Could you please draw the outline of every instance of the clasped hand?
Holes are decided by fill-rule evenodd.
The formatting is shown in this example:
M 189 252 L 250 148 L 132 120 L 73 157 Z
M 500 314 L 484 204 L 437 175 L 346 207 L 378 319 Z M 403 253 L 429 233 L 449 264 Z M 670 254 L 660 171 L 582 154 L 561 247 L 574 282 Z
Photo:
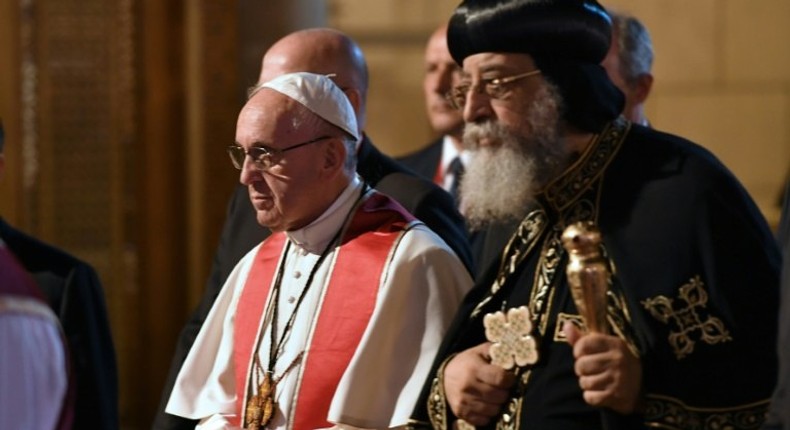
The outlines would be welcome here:
M 642 375 L 641 361 L 632 354 L 623 340 L 615 336 L 596 333 L 582 334 L 572 323 L 566 323 L 563 329 L 572 348 L 575 360 L 574 371 L 578 377 L 584 400 L 592 406 L 609 408 L 619 413 L 628 414 L 635 412 L 639 407 Z M 485 426 L 498 414 L 509 396 L 510 389 L 516 380 L 515 374 L 498 366 L 490 364 L 489 350 L 491 343 L 487 342 L 461 352 L 449 361 L 444 370 L 444 389 L 448 405 L 456 416 L 475 426 Z
M 615 336 L 597 333 L 582 334 L 572 322 L 566 322 L 563 329 L 567 339 L 572 348 L 575 361 L 574 370 L 579 379 L 579 384 L 583 392 L 584 401 L 593 406 L 609 408 L 621 414 L 629 414 L 635 412 L 641 403 L 641 396 L 642 366 L 639 358 L 635 357 L 624 341 L 620 338 Z
M 486 426 L 492 418 L 498 415 L 502 405 L 508 398 L 510 388 L 516 380 L 514 373 L 496 365 L 490 364 L 490 358 L 488 354 L 491 343 L 487 342 L 458 353 L 448 362 L 444 370 L 444 389 L 447 401 L 454 415 L 475 426 Z

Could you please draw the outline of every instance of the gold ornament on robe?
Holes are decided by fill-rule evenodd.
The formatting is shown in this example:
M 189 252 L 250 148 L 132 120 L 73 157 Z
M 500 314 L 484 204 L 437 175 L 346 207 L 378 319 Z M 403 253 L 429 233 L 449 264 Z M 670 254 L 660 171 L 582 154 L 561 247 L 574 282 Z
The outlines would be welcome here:
M 246 407 L 245 420 L 246 424 L 245 428 L 248 430 L 259 430 L 265 427 L 272 418 L 274 410 L 274 386 L 270 372 L 265 372 L 263 379 L 260 383 L 258 389 L 258 393 L 249 398 Z
M 601 235 L 596 226 L 591 222 L 578 222 L 567 227 L 562 234 L 563 247 L 569 252 L 569 260 L 566 271 L 568 281 L 573 299 L 588 331 L 599 333 L 608 333 L 607 314 L 607 291 L 610 278 L 607 262 L 600 253 Z

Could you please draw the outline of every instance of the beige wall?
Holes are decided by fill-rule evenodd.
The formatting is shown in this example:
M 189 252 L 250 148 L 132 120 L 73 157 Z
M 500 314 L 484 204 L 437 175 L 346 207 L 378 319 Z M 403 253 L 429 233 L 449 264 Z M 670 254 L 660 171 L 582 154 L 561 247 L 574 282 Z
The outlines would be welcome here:
M 790 0 L 609 0 L 603 4 L 638 16 L 651 30 L 656 56 L 654 67 L 655 85 L 646 110 L 655 128 L 686 137 L 708 148 L 726 164 L 744 184 L 772 224 L 778 219 L 777 198 L 790 166 L 790 50 L 785 46 L 790 37 Z M 371 87 L 368 132 L 380 148 L 392 155 L 403 154 L 427 142 L 430 137 L 421 95 L 422 51 L 425 40 L 435 26 L 447 19 L 458 1 L 396 0 L 331 0 L 328 23 L 347 32 L 360 41 L 371 65 Z
M 777 199 L 790 167 L 790 53 L 785 44 L 790 37 L 790 0 L 738 1 L 734 0 L 613 0 L 606 3 L 640 17 L 652 33 L 656 58 L 654 68 L 656 83 L 648 107 L 648 116 L 657 128 L 687 137 L 709 149 L 725 163 L 744 184 L 772 223 L 778 219 Z
M 330 0 L 329 25 L 345 31 L 358 41 L 365 53 L 369 64 L 371 79 L 369 98 L 367 132 L 379 148 L 392 155 L 401 155 L 428 143 L 432 133 L 426 118 L 422 94 L 423 54 L 424 45 L 432 31 L 446 20 L 458 2 L 453 0 Z

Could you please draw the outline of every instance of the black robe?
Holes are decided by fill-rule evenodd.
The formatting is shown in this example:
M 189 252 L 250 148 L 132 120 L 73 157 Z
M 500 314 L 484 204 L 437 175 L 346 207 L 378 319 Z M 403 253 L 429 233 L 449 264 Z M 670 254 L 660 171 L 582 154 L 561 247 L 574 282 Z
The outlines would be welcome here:
M 484 342 L 483 315 L 497 310 L 527 305 L 533 315 L 533 335 L 538 335 L 538 363 L 520 371 L 521 377 L 498 419 L 499 428 L 547 429 L 658 428 L 758 428 L 765 414 L 778 370 L 775 353 L 778 291 L 779 254 L 766 222 L 742 186 L 713 155 L 690 141 L 618 120 L 609 125 L 577 162 L 544 189 L 524 223 L 523 258 L 496 293 L 491 293 L 495 278 L 507 266 L 492 265 L 466 297 L 444 341 L 413 415 L 415 427 L 449 428 L 456 419 L 445 402 L 439 368 L 451 355 Z M 643 413 L 626 416 L 585 404 L 574 372 L 572 352 L 560 330 L 565 320 L 579 321 L 565 278 L 567 256 L 558 239 L 567 225 L 578 220 L 593 220 L 602 231 L 603 247 L 614 273 L 609 292 L 608 317 L 614 331 L 641 357 L 646 408 Z

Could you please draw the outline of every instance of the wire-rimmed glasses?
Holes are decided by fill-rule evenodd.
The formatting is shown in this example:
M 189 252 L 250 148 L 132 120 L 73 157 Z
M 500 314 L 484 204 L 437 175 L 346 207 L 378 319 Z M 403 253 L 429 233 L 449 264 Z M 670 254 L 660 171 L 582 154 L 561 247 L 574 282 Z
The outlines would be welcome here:
M 483 90 L 491 99 L 502 99 L 507 95 L 508 91 L 507 84 L 517 81 L 524 78 L 541 74 L 540 69 L 506 77 L 487 79 L 481 79 L 477 85 L 479 91 Z M 446 97 L 453 107 L 459 110 L 463 109 L 469 92 L 476 86 L 472 84 L 462 84 L 451 89 L 446 95 Z
M 316 138 L 281 149 L 276 149 L 263 146 L 254 146 L 247 149 L 237 144 L 231 145 L 227 147 L 227 151 L 230 157 L 231 161 L 235 168 L 242 170 L 246 156 L 249 155 L 258 168 L 264 170 L 268 169 L 278 162 L 283 153 L 317 142 L 327 139 L 332 138 L 332 136 L 322 136 Z

